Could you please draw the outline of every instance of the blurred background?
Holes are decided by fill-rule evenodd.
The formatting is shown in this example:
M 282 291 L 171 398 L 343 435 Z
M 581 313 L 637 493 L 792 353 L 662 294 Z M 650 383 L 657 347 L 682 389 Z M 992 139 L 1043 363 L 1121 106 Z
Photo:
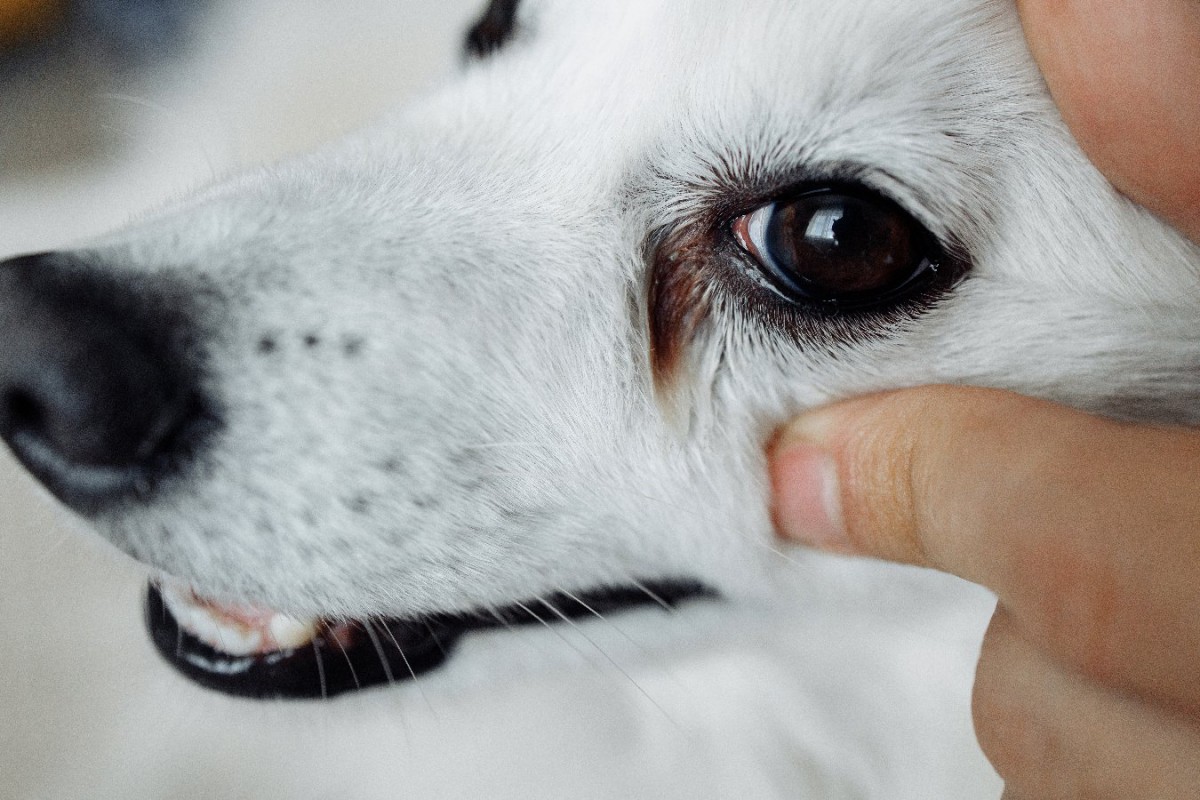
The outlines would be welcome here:
M 0 0 L 0 253 L 60 246 L 110 228 L 167 197 L 237 168 L 308 149 L 366 121 L 456 65 L 462 31 L 482 4 L 479 0 L 359 0 L 347 4 L 301 0 Z

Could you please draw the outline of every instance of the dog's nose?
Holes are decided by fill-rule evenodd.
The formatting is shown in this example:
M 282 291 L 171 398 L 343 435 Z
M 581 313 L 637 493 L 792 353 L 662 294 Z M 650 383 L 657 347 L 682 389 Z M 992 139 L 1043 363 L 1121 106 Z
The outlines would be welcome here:
M 60 499 L 82 511 L 92 510 L 104 500 L 147 489 L 147 470 L 192 412 L 182 374 L 164 358 L 164 346 L 155 331 L 122 306 L 120 291 L 68 255 L 41 254 L 0 262 L 0 434 L 23 464 Z

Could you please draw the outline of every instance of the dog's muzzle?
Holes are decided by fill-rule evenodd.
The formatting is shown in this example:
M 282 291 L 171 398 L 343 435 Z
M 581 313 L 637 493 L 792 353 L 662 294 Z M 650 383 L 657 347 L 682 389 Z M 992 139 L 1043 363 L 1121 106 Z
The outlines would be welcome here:
M 115 280 L 80 255 L 42 254 L 0 262 L 0 436 L 29 471 L 66 505 L 84 515 L 121 514 L 129 503 L 151 503 L 168 479 L 185 473 L 221 428 L 218 415 L 200 391 L 203 348 L 186 292 L 145 276 Z M 156 648 L 170 664 L 197 683 L 230 694 L 260 698 L 328 697 L 355 689 L 413 678 L 442 664 L 462 635 L 478 629 L 548 623 L 607 614 L 634 606 L 655 604 L 668 608 L 709 591 L 687 581 L 648 581 L 635 587 L 605 587 L 576 594 L 559 594 L 470 613 L 437 613 L 409 618 L 299 620 L 270 609 L 236 605 L 204 598 L 185 584 L 164 580 L 148 587 L 145 621 Z

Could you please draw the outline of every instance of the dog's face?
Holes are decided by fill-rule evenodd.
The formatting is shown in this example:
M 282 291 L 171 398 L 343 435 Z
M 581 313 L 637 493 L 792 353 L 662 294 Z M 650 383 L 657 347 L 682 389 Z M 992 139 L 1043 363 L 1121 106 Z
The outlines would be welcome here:
M 284 611 L 296 618 L 407 618 L 534 602 L 539 597 L 694 580 L 729 596 L 768 588 L 776 560 L 767 508 L 764 448 L 776 426 L 803 408 L 864 392 L 937 381 L 1006 387 L 1121 416 L 1176 421 L 1200 419 L 1200 346 L 1191 330 L 1200 302 L 1200 252 L 1114 193 L 1070 141 L 1027 54 L 1011 4 L 980 0 L 719 3 L 712 0 L 533 0 L 495 4 L 471 41 L 475 53 L 457 81 L 367 131 L 318 153 L 216 186 L 86 250 L 13 263 L 1 277 L 0 324 L 26 330 L 70 307 L 116 332 L 92 338 L 87 324 L 61 321 L 0 357 L 4 435 L 30 468 L 122 550 L 214 598 Z M 76 431 L 30 432 L 48 413 L 26 365 L 54 347 L 110 372 L 157 376 L 95 379 Z M 94 404 L 137 396 L 151 408 L 110 414 Z M 114 336 L 132 356 L 114 360 L 92 351 Z

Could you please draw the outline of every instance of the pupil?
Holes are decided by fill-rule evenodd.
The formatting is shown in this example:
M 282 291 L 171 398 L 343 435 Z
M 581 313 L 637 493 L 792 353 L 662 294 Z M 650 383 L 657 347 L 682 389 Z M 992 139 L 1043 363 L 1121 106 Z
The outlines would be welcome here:
M 911 221 L 900 210 L 852 196 L 831 194 L 804 197 L 777 206 L 767 226 L 766 243 L 771 257 L 785 281 L 814 299 L 837 301 L 864 298 L 868 295 L 885 293 L 906 282 L 918 271 L 923 260 Z
M 864 254 L 868 249 L 871 238 L 871 230 L 869 222 L 858 208 L 851 207 L 844 207 L 839 209 L 841 216 L 832 224 L 832 231 L 837 245 L 844 251 L 857 254 Z

